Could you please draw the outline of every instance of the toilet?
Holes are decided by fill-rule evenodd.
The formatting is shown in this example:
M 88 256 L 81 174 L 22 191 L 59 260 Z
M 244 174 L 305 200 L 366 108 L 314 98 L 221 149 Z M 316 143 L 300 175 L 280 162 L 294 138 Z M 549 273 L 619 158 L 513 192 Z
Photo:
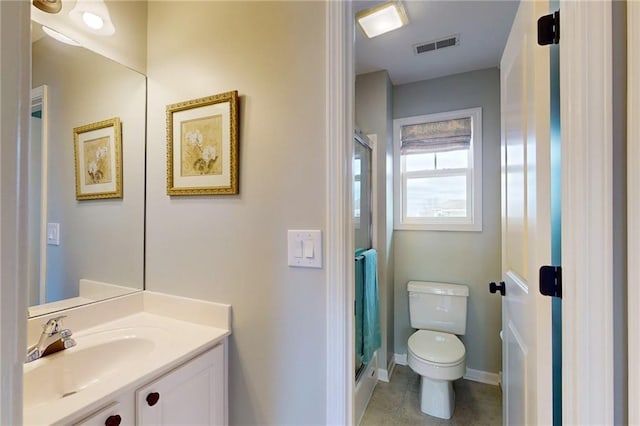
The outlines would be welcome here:
M 463 376 L 466 370 L 464 345 L 456 335 L 464 335 L 466 330 L 468 287 L 464 285 L 418 281 L 411 281 L 406 285 L 409 296 L 409 308 L 411 327 L 418 330 L 408 338 L 408 364 L 413 371 L 420 375 L 420 389 L 421 411 L 429 415 L 444 419 L 451 419 L 455 405 L 455 395 L 452 383 Z

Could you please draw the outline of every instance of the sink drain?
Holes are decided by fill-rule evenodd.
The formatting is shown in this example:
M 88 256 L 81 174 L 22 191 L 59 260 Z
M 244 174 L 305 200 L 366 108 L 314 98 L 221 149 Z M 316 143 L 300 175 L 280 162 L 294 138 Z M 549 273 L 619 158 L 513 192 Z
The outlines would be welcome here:
M 61 396 L 61 399 L 73 395 L 77 393 L 77 391 L 72 391 L 67 393 L 66 393 Z

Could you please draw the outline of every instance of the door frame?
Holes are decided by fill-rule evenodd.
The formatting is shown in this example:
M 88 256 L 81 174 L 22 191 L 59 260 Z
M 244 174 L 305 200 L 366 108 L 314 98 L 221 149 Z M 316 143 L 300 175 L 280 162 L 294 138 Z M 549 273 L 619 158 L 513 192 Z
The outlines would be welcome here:
M 40 222 L 39 251 L 39 303 L 42 304 L 46 303 L 46 285 L 47 251 L 48 193 L 48 160 L 48 132 L 49 128 L 48 123 L 49 119 L 48 102 L 48 86 L 45 84 L 31 90 L 31 109 L 39 107 L 41 111 L 41 137 L 40 141 L 41 157 L 40 171 L 41 175 L 40 183 L 41 193 L 39 210 L 41 215 Z M 30 134 L 29 145 L 31 146 L 32 142 Z M 29 280 L 30 286 L 32 283 L 31 278 Z
M 353 151 L 354 119 L 354 90 L 355 80 L 353 51 L 354 37 L 352 0 L 326 2 L 326 157 L 327 164 L 326 171 L 326 283 L 327 287 L 326 300 L 326 425 L 354 425 L 354 306 L 354 270 L 353 259 L 354 247 L 351 180 L 352 176 L 351 158 Z
M 21 214 L 26 206 L 26 150 L 29 133 L 30 96 L 31 86 L 30 55 L 31 51 L 30 26 L 30 2 L 19 1 L 1 1 L 0 6 L 0 67 L 2 78 L 0 85 L 0 131 L 2 143 L 0 147 L 0 169 L 2 196 L 0 200 L 0 216 L 2 220 L 0 232 L 0 369 L 2 376 L 0 391 L 0 424 L 22 424 L 23 364 L 26 350 L 27 294 L 26 287 L 20 284 L 26 282 L 26 270 L 24 266 L 26 247 L 21 243 L 26 235 L 26 222 Z
M 561 90 L 562 190 L 562 235 L 563 291 L 562 314 L 563 424 L 614 424 L 613 326 L 613 184 L 612 144 L 613 140 L 612 85 L 612 5 L 610 0 L 594 2 L 579 2 L 561 0 L 560 85 Z M 584 382 L 588 376 L 588 387 Z
M 637 77 L 640 73 L 640 56 L 638 52 L 640 48 L 640 3 L 629 1 L 627 5 L 627 67 L 627 93 L 628 99 L 627 110 L 627 209 L 628 259 L 639 259 L 640 253 L 640 122 L 636 119 L 640 113 L 640 81 Z M 636 309 L 640 304 L 640 263 L 628 261 L 628 301 L 628 401 L 640 401 L 640 368 L 636 362 L 640 357 L 640 309 Z M 640 405 L 629 403 L 628 408 L 628 424 L 640 424 Z
M 594 423 L 613 424 L 613 311 L 611 289 L 613 283 L 612 212 L 612 152 L 611 0 L 596 2 L 576 2 L 561 0 L 561 59 L 562 181 L 562 245 L 564 277 L 563 326 L 563 424 Z M 354 65 L 353 48 L 353 19 L 351 0 L 327 3 L 327 119 L 327 365 L 326 370 L 327 424 L 353 424 L 352 344 L 353 327 L 351 302 L 353 293 L 350 260 L 353 241 L 350 235 L 350 158 L 353 130 Z M 589 386 L 583 386 L 585 376 L 589 378 Z

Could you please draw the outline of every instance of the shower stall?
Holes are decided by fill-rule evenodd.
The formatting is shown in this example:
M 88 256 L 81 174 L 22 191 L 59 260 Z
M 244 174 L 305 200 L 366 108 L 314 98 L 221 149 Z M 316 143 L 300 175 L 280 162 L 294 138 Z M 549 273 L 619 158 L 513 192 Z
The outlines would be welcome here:
M 365 410 L 377 381 L 377 354 L 375 350 L 379 345 L 379 340 L 377 272 L 377 256 L 373 246 L 372 204 L 373 199 L 372 176 L 373 178 L 372 144 L 370 139 L 356 131 L 354 139 L 354 147 L 352 168 L 353 172 L 353 214 L 355 251 L 354 256 L 354 272 L 355 294 L 354 306 L 355 340 L 354 345 L 355 409 L 356 421 L 360 420 Z

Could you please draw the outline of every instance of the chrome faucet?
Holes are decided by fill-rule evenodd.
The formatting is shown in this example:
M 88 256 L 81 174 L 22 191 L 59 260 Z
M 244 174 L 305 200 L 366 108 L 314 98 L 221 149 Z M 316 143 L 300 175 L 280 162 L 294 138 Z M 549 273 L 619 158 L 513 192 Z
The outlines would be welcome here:
M 58 317 L 49 319 L 45 325 L 43 325 L 43 331 L 37 344 L 28 348 L 27 355 L 25 363 L 31 362 L 44 356 L 61 350 L 67 349 L 76 345 L 75 340 L 71 338 L 72 332 L 68 329 L 62 329 L 62 319 L 67 316 L 60 316 Z M 60 342 L 55 348 L 53 344 Z M 51 350 L 47 351 L 48 347 Z

